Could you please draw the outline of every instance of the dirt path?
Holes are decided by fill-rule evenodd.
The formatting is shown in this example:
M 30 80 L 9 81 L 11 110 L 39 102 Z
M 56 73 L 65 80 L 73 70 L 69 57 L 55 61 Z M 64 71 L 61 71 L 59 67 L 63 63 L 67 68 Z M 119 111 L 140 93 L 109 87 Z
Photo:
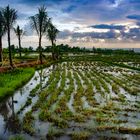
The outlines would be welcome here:
M 15 69 L 16 68 L 23 67 L 31 67 L 35 66 L 39 64 L 39 62 L 35 61 L 31 61 L 29 62 L 18 63 L 14 64 Z M 11 66 L 1 66 L 0 69 L 0 73 L 5 72 L 9 70 L 11 70 Z

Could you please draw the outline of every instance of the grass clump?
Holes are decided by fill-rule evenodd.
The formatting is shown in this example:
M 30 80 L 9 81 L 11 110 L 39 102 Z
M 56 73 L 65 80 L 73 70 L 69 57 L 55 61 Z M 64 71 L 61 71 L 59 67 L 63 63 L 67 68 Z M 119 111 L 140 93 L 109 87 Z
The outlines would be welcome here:
M 36 92 L 39 90 L 40 86 L 40 84 L 39 84 L 33 89 L 31 90 L 33 91 L 31 91 L 29 96 L 34 97 L 36 96 Z
M 126 134 L 135 134 L 139 135 L 140 133 L 140 128 L 132 128 L 120 127 L 119 130 L 119 132 Z
M 74 132 L 71 134 L 72 138 L 72 140 L 87 140 L 91 135 L 91 133 L 86 131 L 81 131 L 79 132 Z
M 64 131 L 56 128 L 52 126 L 50 126 L 48 132 L 46 136 L 47 139 L 53 139 L 55 137 L 59 137 L 63 135 L 64 133 Z
M 11 140 L 25 140 L 21 135 L 15 135 L 17 136 L 12 136 L 8 139 Z
M 31 135 L 32 135 L 36 132 L 35 131 L 33 127 L 33 122 L 34 118 L 32 114 L 32 112 L 27 112 L 25 115 L 24 119 L 23 117 L 23 130 L 27 133 Z

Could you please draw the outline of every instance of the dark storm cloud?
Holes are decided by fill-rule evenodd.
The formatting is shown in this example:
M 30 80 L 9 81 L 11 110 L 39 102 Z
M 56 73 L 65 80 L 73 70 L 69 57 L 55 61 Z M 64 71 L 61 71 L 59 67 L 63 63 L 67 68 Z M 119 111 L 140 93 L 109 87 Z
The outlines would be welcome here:
M 140 15 L 128 15 L 127 18 L 129 19 L 140 20 Z
M 114 25 L 110 24 L 112 25 L 104 24 L 100 24 L 98 25 L 94 25 L 89 27 L 100 29 L 111 29 L 122 30 L 126 27 L 125 26 L 119 25 Z
M 33 5 L 40 4 L 45 3 L 43 4 L 50 3 L 59 3 L 65 0 L 18 0 L 18 3 L 31 4 L 35 4 Z
M 74 32 L 74 33 L 67 30 L 60 32 L 58 38 L 62 38 L 60 39 L 65 38 L 66 38 L 70 36 L 70 37 L 74 38 L 78 38 L 89 37 L 99 39 L 114 39 L 119 35 L 117 34 L 112 30 L 109 31 L 105 33 L 93 32 L 88 32 L 82 33 Z
M 94 19 L 98 20 L 102 22 L 105 21 L 105 22 L 109 21 L 114 20 L 126 19 L 126 16 L 127 12 L 130 16 L 131 11 L 136 12 L 140 12 L 139 5 L 140 7 L 140 2 L 139 0 L 8 0 L 4 1 L 0 0 L 3 6 L 3 4 L 21 4 L 31 6 L 38 6 L 44 4 L 48 7 L 52 5 L 52 9 L 54 5 L 56 6 L 58 5 L 57 9 L 58 11 L 60 10 L 61 12 L 69 14 L 73 19 L 74 20 L 81 18 L 88 22 L 90 19 Z M 34 7 L 31 7 L 31 11 L 32 9 Z M 10 2 L 12 1 L 12 3 Z M 67 20 L 66 18 L 65 20 Z M 24 9 L 23 10 L 24 12 Z

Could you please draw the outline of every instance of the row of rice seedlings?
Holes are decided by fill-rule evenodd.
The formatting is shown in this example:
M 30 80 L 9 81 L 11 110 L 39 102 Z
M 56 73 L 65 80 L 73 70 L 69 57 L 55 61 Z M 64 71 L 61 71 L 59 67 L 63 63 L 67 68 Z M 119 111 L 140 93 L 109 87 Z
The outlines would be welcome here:
M 124 123 L 124 121 L 123 120 L 112 120 L 113 123 Z M 118 95 L 120 97 L 122 94 L 119 94 L 119 91 L 118 92 L 119 95 Z M 118 90 L 118 85 L 116 84 L 115 85 L 117 85 L 117 90 Z M 111 107 L 106 107 L 106 109 Z M 112 108 L 113 111 L 115 108 Z M 111 102 L 110 105 L 112 107 Z M 113 81 L 110 79 L 110 81 Z M 115 127 L 115 130 L 117 127 Z M 103 126 L 101 126 L 103 128 Z M 124 96 L 123 97 L 124 98 Z M 109 80 L 109 79 L 108 79 Z M 117 108 L 116 109 L 117 109 Z M 101 119 L 101 118 L 100 118 Z M 108 127 L 108 126 L 107 127 Z
M 41 92 L 39 95 L 39 99 L 38 100 L 32 108 L 33 111 L 36 111 L 41 105 L 42 104 L 45 102 L 50 95 L 49 93 L 53 92 L 54 88 L 53 90 L 53 87 L 57 87 L 57 83 L 59 82 L 59 78 L 57 75 L 57 77 L 52 79 L 48 86 L 42 91 Z M 55 74 L 50 75 L 53 77 L 54 75 Z
M 118 95 L 120 91 L 119 87 L 116 83 L 112 83 L 112 92 L 113 90 L 115 94 L 116 93 Z
M 90 138 L 92 134 L 90 132 L 86 131 L 75 131 L 70 134 L 70 135 L 72 138 L 72 140 L 86 140 Z
M 109 82 L 111 84 L 112 83 L 111 80 L 109 78 L 107 78 L 107 76 L 104 76 L 104 74 L 103 73 L 100 73 L 98 72 L 98 73 L 95 71 L 93 69 L 94 73 L 97 73 L 96 76 L 100 81 L 102 83 L 102 86 L 104 86 L 103 88 L 106 89 L 106 92 L 110 92 L 110 90 L 109 90 L 108 85 L 105 82 L 107 82 L 108 83 Z M 116 84 L 113 84 L 116 85 Z M 115 87 L 115 86 L 112 86 Z M 97 76 L 98 75 L 98 76 Z M 101 79 L 101 80 L 100 79 Z M 104 79 L 104 80 L 103 79 Z M 105 86 L 104 86 L 105 85 Z M 113 89 L 114 90 L 114 89 Z M 110 101 L 110 100 L 109 100 Z
M 121 85 L 117 83 L 116 83 L 112 80 L 115 79 L 116 77 L 113 78 L 113 76 L 111 77 L 112 79 L 111 79 L 114 83 L 112 85 L 112 89 L 116 94 L 118 97 L 112 97 L 112 100 L 114 100 L 118 102 L 117 104 L 120 104 L 122 107 L 120 108 L 115 108 L 118 110 L 119 109 L 119 111 L 122 111 L 123 107 L 123 106 L 122 105 L 126 106 L 128 103 L 126 101 L 126 96 L 120 93 L 120 89 Z M 125 108 L 128 109 L 130 112 L 130 110 L 134 110 L 133 109 L 129 107 L 130 108 Z M 109 77 L 110 79 L 110 74 Z M 120 79 L 119 78 L 119 80 L 120 80 Z
M 101 76 L 100 73 L 99 73 L 95 71 L 93 71 L 97 73 L 95 76 L 99 81 L 107 94 L 111 93 L 110 92 L 108 85 L 106 83 Z
M 128 87 L 129 87 L 133 88 L 131 87 L 136 88 L 138 89 L 137 85 L 136 85 L 134 80 L 131 79 L 129 74 L 125 74 L 125 77 L 122 73 L 120 77 L 118 77 L 121 81 L 125 81 L 123 82 L 127 84 L 124 84 Z M 140 89 L 139 90 L 140 92 Z
M 40 83 L 36 85 L 36 87 L 31 90 L 29 96 L 31 97 L 35 97 L 36 96 L 36 92 L 40 89 L 41 86 Z
M 39 96 L 39 99 L 35 105 L 33 106 L 31 111 L 26 113 L 23 119 L 23 130 L 27 133 L 31 135 L 33 135 L 35 132 L 33 124 L 34 118 L 33 114 L 32 116 L 32 111 L 35 111 L 41 107 L 44 101 L 45 103 L 46 99 L 46 98 L 48 95 L 46 91 L 47 90 L 45 90 L 41 92 Z M 56 73 L 52 72 L 49 78 L 49 82 L 51 82 L 50 85 L 52 86 L 47 87 L 47 89 L 49 88 L 50 93 L 52 89 L 54 90 L 58 82 L 60 77 L 58 76 L 60 75 L 59 71 L 54 72 Z M 18 112 L 19 114 L 23 109 L 24 111 L 24 108 L 32 103 L 31 98 L 28 98 L 25 104 Z M 55 76 L 55 80 L 54 78 Z
M 18 135 L 10 136 L 11 137 L 7 140 L 25 140 L 25 139 L 22 135 L 16 134 Z
M 50 94 L 52 94 L 46 103 L 42 106 L 41 111 L 39 115 L 39 118 L 44 121 L 48 121 L 53 122 L 53 124 L 61 128 L 63 128 L 67 127 L 67 122 L 61 118 L 60 117 L 59 115 L 54 112 L 56 109 L 55 107 L 52 111 L 51 108 L 52 110 L 52 106 L 55 102 L 56 104 L 56 108 L 57 107 L 57 103 L 56 102 L 58 102 L 59 103 L 62 97 L 58 100 L 58 96 L 62 93 L 65 86 L 65 78 L 66 80 L 65 75 L 66 71 L 62 71 L 62 75 L 61 76 L 62 80 L 61 81 L 61 85 L 58 89 L 53 91 L 54 92 Z
M 61 136 L 64 135 L 64 131 L 60 129 L 58 129 L 51 125 L 48 130 L 48 132 L 46 136 L 47 139 L 50 140 L 54 139 L 56 136 L 56 138 Z
M 52 94 L 54 90 L 56 90 L 58 83 L 60 79 L 61 74 L 59 70 L 57 70 L 51 74 L 48 81 L 48 86 L 44 91 L 43 93 L 47 95 L 45 96 L 48 97 L 47 96 Z M 42 95 L 42 94 L 41 93 L 41 95 Z M 42 97 L 42 99 L 43 99 L 43 98 Z M 45 99 L 46 99 L 46 98 L 45 98 Z
M 81 71 L 78 71 L 78 73 L 84 82 L 83 84 L 86 85 L 90 84 L 89 83 L 89 79 L 84 75 L 83 74 Z M 84 73 L 85 75 L 85 70 Z
M 81 91 L 82 92 L 81 97 L 83 96 L 83 97 L 87 98 L 88 96 L 88 100 L 90 97 L 90 103 L 94 103 L 92 102 L 93 100 L 93 88 L 91 83 L 90 83 L 88 78 L 79 70 L 80 71 L 77 71 L 76 75 L 78 73 L 77 77 L 78 75 L 78 77 L 76 78 L 81 81 L 81 79 L 86 87 L 86 89 L 82 88 L 85 90 Z M 87 108 L 84 108 L 82 104 L 81 108 L 81 112 L 80 110 L 81 116 L 80 117 L 82 117 L 82 115 L 83 115 L 87 117 L 89 117 L 93 112 L 94 111 L 90 108 L 91 109 Z M 75 115 L 76 120 L 77 119 L 77 115 Z M 91 96 L 89 96 L 90 93 Z M 82 102 L 84 103 L 83 100 Z M 79 79 L 78 78 L 79 76 Z
M 76 81 L 76 83 L 78 87 L 78 88 L 75 95 L 74 96 L 74 100 L 73 104 L 76 112 L 81 112 L 82 110 L 83 103 L 81 98 L 83 94 L 84 90 L 84 89 L 82 85 L 79 77 L 77 73 L 75 72 L 73 72 L 74 77 Z
M 110 88 L 109 91 L 112 92 L 113 92 L 117 95 L 120 94 L 120 87 L 110 79 L 107 73 L 99 73 L 97 74 L 101 77 L 100 78 L 104 79 L 105 82 L 109 84 L 107 85 L 111 87 Z M 112 97 L 111 98 L 112 94 L 110 94 L 110 98 L 111 100 L 115 100 L 119 101 L 119 97 Z
M 127 81 L 131 81 L 132 84 L 136 86 L 140 85 L 140 79 L 139 81 L 140 76 L 139 78 L 138 75 L 134 74 L 136 75 L 132 75 L 122 74 L 123 75 L 126 80 L 127 78 Z
M 89 94 L 92 95 L 87 97 L 92 100 L 90 102 L 89 100 L 90 106 L 96 107 L 94 106 L 99 105 L 98 101 L 96 101 L 95 94 L 97 93 L 101 95 L 102 97 L 104 94 L 104 93 L 101 88 L 100 85 L 99 81 L 94 77 L 93 77 L 91 73 L 93 72 L 90 71 L 85 73 L 89 75 L 86 75 L 89 77 L 89 81 L 93 82 L 87 87 L 87 90 L 91 90 L 87 93 L 85 94 Z M 93 92 L 92 90 L 93 88 Z
M 69 109 L 67 105 L 67 97 L 65 94 L 64 97 L 62 97 L 59 101 L 55 110 L 55 113 L 63 119 L 66 120 L 71 120 L 71 118 L 73 115 L 73 114 Z
M 120 93 L 120 91 L 119 86 L 115 83 L 109 78 L 109 74 L 102 72 L 100 73 L 98 73 L 98 77 L 99 75 L 102 80 L 103 78 L 103 80 L 106 84 L 107 88 L 108 86 L 108 91 L 106 89 L 106 93 L 107 92 L 110 92 L 109 96 L 110 95 L 109 99 L 111 100 L 112 99 L 119 99 L 115 97 L 111 97 L 113 96 L 112 93 L 115 93 L 116 95 Z M 109 87 L 110 85 L 110 89 Z M 105 87 L 104 86 L 104 88 L 105 88 Z
M 81 81 L 81 79 L 86 86 L 88 85 L 86 84 L 89 83 L 87 78 L 83 75 L 81 71 L 78 70 L 80 69 L 78 69 L 76 74 L 75 74 L 77 78 L 78 82 L 79 80 L 79 85 L 82 86 Z M 86 108 L 87 109 L 83 108 L 83 100 L 81 103 L 81 108 L 80 113 L 83 114 L 81 115 L 77 114 L 75 114 L 74 119 L 80 121 L 81 121 L 81 119 L 77 119 L 77 116 L 80 115 L 78 116 L 82 117 L 82 115 L 84 115 L 86 116 L 87 113 L 88 117 L 87 115 L 88 118 L 89 114 L 91 114 L 91 110 Z M 83 91 L 81 90 L 80 92 L 82 93 L 80 99 L 83 95 L 83 98 L 86 94 L 85 93 L 88 88 L 84 89 L 83 87 Z M 93 87 L 92 90 L 93 92 Z M 86 82 L 87 80 L 87 83 Z M 83 119 L 82 120 L 83 122 Z
M 96 92 L 92 90 L 94 90 L 93 87 L 92 81 L 90 80 L 91 74 L 90 76 L 90 72 L 85 72 L 85 76 L 87 80 L 88 79 L 88 81 L 91 81 L 87 84 L 87 88 L 85 92 L 86 98 L 88 102 L 88 103 L 91 107 L 95 107 L 97 104 L 98 106 L 98 104 L 95 99 L 94 97 L 95 93 Z M 89 78 L 87 78 L 87 77 L 88 77 Z
M 109 108 L 110 110 L 111 108 L 109 106 L 112 106 L 112 104 L 113 102 L 110 99 L 109 102 L 107 102 L 106 106 L 103 107 L 106 107 L 107 109 Z M 101 76 L 102 73 L 98 73 L 98 75 L 100 75 L 101 76 L 101 78 L 104 78 L 104 76 L 103 75 Z M 109 81 L 111 83 L 110 80 L 108 78 L 106 82 Z M 108 105 L 110 105 L 108 106 Z M 112 109 L 113 109 L 113 108 Z
M 138 95 L 136 94 L 140 91 L 138 89 L 133 87 L 133 88 L 126 85 L 125 81 L 123 81 L 120 79 L 116 77 L 114 77 L 111 75 L 109 75 L 109 78 L 121 87 L 130 94 L 134 95 Z
M 71 76 L 71 72 L 69 70 L 68 75 L 68 76 L 70 83 L 69 88 L 63 91 L 64 93 L 63 97 L 61 98 L 60 98 L 54 111 L 53 114 L 57 114 L 55 115 L 63 120 L 57 125 L 57 126 L 61 128 L 66 127 L 68 125 L 66 121 L 67 120 L 71 120 L 73 116 L 73 114 L 69 109 L 67 105 L 68 100 L 69 101 L 71 94 L 72 93 L 74 89 L 73 80 Z
M 70 73 L 69 71 L 68 76 L 70 80 L 70 85 L 68 89 L 64 91 L 64 95 L 65 95 L 60 101 L 58 105 L 60 106 L 56 109 L 56 112 L 61 114 L 61 118 L 65 119 L 66 120 L 70 120 L 68 121 L 72 120 L 76 120 L 81 121 L 81 115 L 78 115 L 77 112 L 73 114 L 68 107 L 67 102 L 70 100 L 71 96 L 71 95 L 74 91 L 74 80 L 72 78 L 71 71 Z M 77 73 L 73 74 L 76 75 L 79 85 L 81 84 L 80 81 L 79 77 L 78 77 Z M 79 101 L 76 99 L 74 101 L 75 102 L 74 105 Z M 81 104 L 80 106 L 82 110 L 82 102 L 80 102 Z M 81 97 L 78 93 L 78 97 L 81 98 Z M 75 97 L 77 98 L 77 91 Z M 82 94 L 82 92 L 84 91 L 80 90 Z M 76 118 L 80 117 L 79 118 L 79 119 Z M 75 101 L 76 100 L 76 103 Z M 81 114 L 81 111 L 80 112 Z
M 90 78 L 93 84 L 93 85 L 96 89 L 97 93 L 100 93 L 103 97 L 104 95 L 104 91 L 102 91 L 101 85 L 97 78 L 96 77 L 96 73 L 91 72 L 91 77 Z
M 106 82 L 108 82 L 111 86 L 113 92 L 117 95 L 121 94 L 120 93 L 120 88 L 118 84 L 117 86 L 117 84 L 113 82 L 114 81 L 109 78 L 109 74 L 105 73 L 100 73 L 101 77 L 104 78 Z M 120 100 L 119 97 L 112 97 L 113 100 L 115 100 L 119 101 Z M 103 76 L 104 77 L 102 77 L 102 76 Z M 115 78 L 115 77 L 114 76 L 114 78 Z
M 47 98 L 50 96 L 51 96 L 51 94 L 55 91 L 60 78 L 60 71 L 57 70 L 57 71 L 54 72 L 54 70 L 50 75 L 48 81 L 48 85 L 39 95 L 39 99 L 38 100 L 32 108 L 33 111 L 35 111 L 39 109 L 44 103 L 46 103 Z
M 52 104 L 53 104 L 58 100 L 58 96 L 62 93 L 65 86 L 65 79 L 66 81 L 65 76 L 66 71 L 62 71 L 61 79 L 60 88 L 59 86 L 56 91 L 56 88 L 51 94 L 50 92 L 51 95 L 49 99 L 46 104 L 48 108 L 52 106 Z
M 110 75 L 106 73 L 102 74 L 105 76 L 103 77 L 109 77 L 107 78 L 109 82 L 110 81 L 112 82 L 110 82 L 112 89 L 112 90 L 116 95 L 116 96 L 111 98 L 112 100 L 117 101 L 118 101 L 118 105 L 120 103 L 125 103 L 126 99 L 126 97 L 122 94 L 120 92 L 120 85 L 119 85 L 116 83 L 111 79 L 110 80 Z M 115 76 L 114 79 L 116 78 Z M 113 76 L 112 75 L 112 77 L 113 77 Z
M 95 94 L 93 90 L 93 85 L 91 80 L 90 79 L 91 75 L 90 77 L 89 71 L 84 71 L 84 72 L 83 74 L 80 70 L 79 73 L 79 74 L 83 79 L 86 84 L 86 89 L 84 94 L 86 98 L 87 102 L 90 106 L 90 108 L 87 108 L 83 110 L 83 114 L 87 115 L 88 116 L 92 114 L 93 112 L 94 114 L 93 109 L 92 107 L 97 105 L 98 104 L 95 100 L 94 98 L 94 94 Z
M 23 131 L 24 131 L 29 134 L 31 135 L 35 134 L 35 130 L 33 125 L 34 119 L 34 118 L 31 111 L 30 111 L 26 113 L 23 119 Z

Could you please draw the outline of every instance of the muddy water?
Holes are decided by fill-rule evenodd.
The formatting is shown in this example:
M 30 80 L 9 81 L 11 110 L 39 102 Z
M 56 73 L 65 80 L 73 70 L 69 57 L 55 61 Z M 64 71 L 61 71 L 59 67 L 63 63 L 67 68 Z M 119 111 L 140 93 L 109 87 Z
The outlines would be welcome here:
M 29 95 L 33 88 L 34 89 L 40 82 L 41 86 L 39 90 L 41 90 L 47 86 L 47 83 L 49 75 L 54 68 L 56 67 L 52 66 L 48 67 L 50 68 L 46 68 L 42 70 L 35 71 L 35 73 L 31 80 L 25 85 L 21 88 L 14 92 L 13 96 L 12 96 L 6 99 L 2 102 L 0 104 L 0 140 L 7 140 L 9 136 L 18 133 L 20 133 L 21 129 L 21 123 L 22 119 L 24 116 L 26 112 L 28 112 L 35 103 L 37 101 L 38 97 L 37 95 L 36 96 L 32 98 L 32 104 L 27 107 L 18 115 L 17 114 L 17 113 L 20 109 L 26 102 Z M 38 94 L 39 94 L 39 92 L 38 90 L 36 94 Z

